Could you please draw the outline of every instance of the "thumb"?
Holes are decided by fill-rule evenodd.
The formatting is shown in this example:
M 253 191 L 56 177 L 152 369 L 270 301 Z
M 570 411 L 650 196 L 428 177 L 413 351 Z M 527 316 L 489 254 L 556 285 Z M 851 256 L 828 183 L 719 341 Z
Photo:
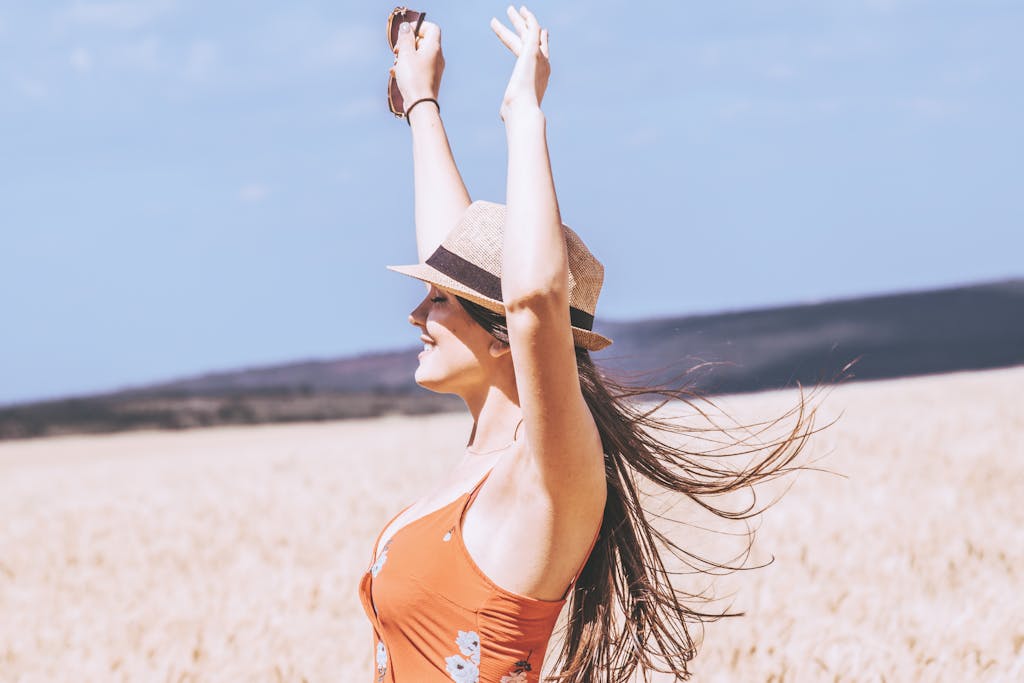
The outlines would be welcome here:
M 396 43 L 396 49 L 400 51 L 405 50 L 414 50 L 415 48 L 414 38 L 411 24 L 408 22 L 402 22 L 399 27 L 398 39 Z

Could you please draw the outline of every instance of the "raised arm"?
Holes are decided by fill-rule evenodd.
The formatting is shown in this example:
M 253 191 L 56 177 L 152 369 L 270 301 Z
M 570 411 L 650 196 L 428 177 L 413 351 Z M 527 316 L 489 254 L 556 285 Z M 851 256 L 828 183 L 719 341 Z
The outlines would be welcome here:
M 518 58 L 500 110 L 506 126 L 508 150 L 507 200 L 502 269 L 502 293 L 518 392 L 528 440 L 541 479 L 555 500 L 577 505 L 598 498 L 604 483 L 603 458 L 599 432 L 583 396 L 578 375 L 569 311 L 569 281 L 566 243 L 554 187 L 546 139 L 546 120 L 539 106 L 550 74 L 547 33 L 541 30 L 535 17 L 524 7 L 519 12 L 510 7 L 508 14 L 519 36 L 492 19 L 492 28 Z
M 412 134 L 416 236 L 419 260 L 425 261 L 457 223 L 472 201 L 456 165 L 438 109 L 433 103 L 425 102 L 414 107 L 408 118 Z M 396 48 L 397 57 L 393 69 L 406 107 L 424 97 L 438 98 L 444 60 L 441 48 L 441 31 L 437 24 L 425 21 L 421 26 L 419 38 L 414 40 L 410 23 L 402 24 Z

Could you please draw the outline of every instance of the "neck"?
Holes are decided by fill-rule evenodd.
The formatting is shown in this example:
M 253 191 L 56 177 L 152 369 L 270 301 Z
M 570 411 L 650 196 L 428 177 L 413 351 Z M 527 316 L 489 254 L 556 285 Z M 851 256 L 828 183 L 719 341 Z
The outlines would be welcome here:
M 462 396 L 474 418 L 474 426 L 466 449 L 482 455 L 509 445 L 515 440 L 523 438 L 523 428 L 519 423 L 523 417 L 513 385 L 511 392 L 508 387 L 490 384 L 476 396 Z

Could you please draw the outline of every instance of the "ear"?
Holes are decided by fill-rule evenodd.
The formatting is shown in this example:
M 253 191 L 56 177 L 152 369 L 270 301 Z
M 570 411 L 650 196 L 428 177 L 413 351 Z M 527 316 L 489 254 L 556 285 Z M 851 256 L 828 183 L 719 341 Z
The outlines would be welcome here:
M 499 358 L 504 355 L 510 353 L 510 345 L 492 337 L 489 347 L 489 352 L 492 357 Z

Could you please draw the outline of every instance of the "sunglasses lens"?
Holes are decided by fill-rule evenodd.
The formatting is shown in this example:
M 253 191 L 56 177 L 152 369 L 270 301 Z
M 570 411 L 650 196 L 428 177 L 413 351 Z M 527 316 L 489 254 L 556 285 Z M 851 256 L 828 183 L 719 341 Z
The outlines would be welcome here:
M 424 13 L 412 10 L 406 10 L 402 11 L 397 11 L 392 13 L 389 19 L 389 29 L 388 34 L 390 47 L 393 52 L 398 40 L 399 30 L 401 23 L 408 22 L 412 22 L 415 28 L 419 28 L 421 17 Z
M 388 39 L 390 47 L 393 53 L 398 42 L 399 30 L 402 23 L 407 22 L 412 23 L 414 31 L 417 35 L 427 13 L 412 10 L 402 7 L 396 7 L 389 16 L 387 28 Z M 388 103 L 390 111 L 398 117 L 404 117 L 404 101 L 395 76 L 389 74 L 388 91 Z
M 388 99 L 389 107 L 392 113 L 398 115 L 404 114 L 404 101 L 394 76 L 389 76 L 388 91 Z
M 398 35 L 398 30 L 403 19 L 401 14 L 394 13 L 389 17 L 388 28 L 388 36 L 389 46 L 393 52 L 397 43 Z

